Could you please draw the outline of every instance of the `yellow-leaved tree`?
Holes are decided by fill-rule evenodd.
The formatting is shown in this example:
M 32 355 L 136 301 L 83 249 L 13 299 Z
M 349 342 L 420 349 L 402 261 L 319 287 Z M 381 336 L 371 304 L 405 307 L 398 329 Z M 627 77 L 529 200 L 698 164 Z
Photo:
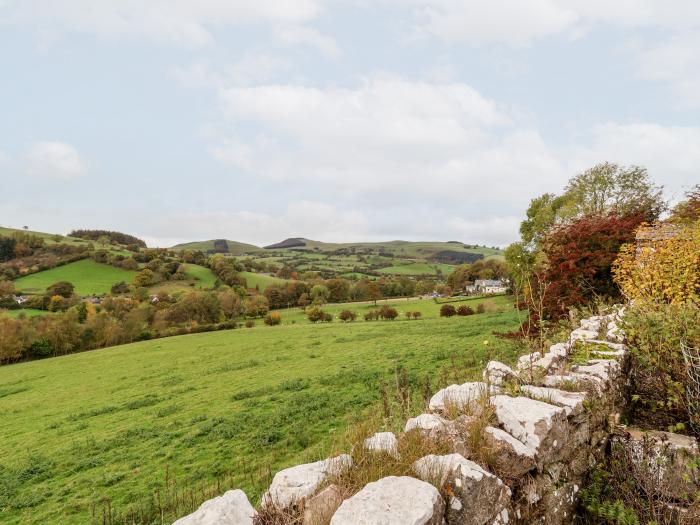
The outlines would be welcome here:
M 680 304 L 689 303 L 700 304 L 700 220 L 684 225 L 660 224 L 649 226 L 642 226 L 637 232 L 637 242 L 623 246 L 613 266 L 615 280 L 622 292 L 628 299 L 639 302 L 650 302 L 664 304 Z

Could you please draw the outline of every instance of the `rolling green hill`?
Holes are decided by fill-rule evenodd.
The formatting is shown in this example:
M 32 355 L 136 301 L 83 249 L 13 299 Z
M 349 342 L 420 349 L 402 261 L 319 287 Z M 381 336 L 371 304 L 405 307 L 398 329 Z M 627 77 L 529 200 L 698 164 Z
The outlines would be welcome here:
M 427 374 L 435 390 L 439 379 L 461 382 L 478 377 L 485 359 L 514 360 L 512 343 L 486 334 L 518 327 L 518 311 L 506 307 L 502 312 L 464 317 L 438 318 L 439 306 L 431 301 L 402 302 L 404 309 L 424 310 L 424 319 L 311 325 L 308 321 L 268 328 L 259 321 L 255 328 L 187 335 L 0 367 L 0 414 L 3 432 L 0 442 L 0 521 L 5 525 L 88 524 L 94 503 L 99 517 L 104 497 L 118 513 L 151 497 L 167 476 L 181 483 L 213 484 L 215 475 L 231 472 L 232 479 L 219 489 L 242 487 L 255 502 L 269 482 L 268 472 L 328 455 L 341 440 L 350 419 L 374 412 L 379 400 L 379 380 L 392 380 L 394 367 L 401 365 L 407 369 L 413 386 L 421 383 Z M 420 388 L 413 389 L 412 411 L 421 411 Z M 387 424 L 388 431 L 405 422 L 395 407 L 396 422 Z M 169 523 L 178 516 L 165 515 L 162 522 Z
M 263 249 L 253 245 L 230 240 L 226 240 L 229 248 L 229 253 L 233 255 L 238 255 L 249 254 L 260 251 Z M 190 242 L 176 245 L 171 248 L 174 250 L 199 250 L 205 252 L 212 250 L 214 250 L 214 244 L 215 240 L 211 240 Z
M 59 281 L 70 281 L 75 287 L 75 293 L 82 296 L 108 293 L 112 285 L 121 281 L 130 283 L 137 272 L 126 270 L 109 265 L 98 263 L 89 258 L 19 278 L 14 281 L 15 287 L 23 293 L 43 293 L 49 285 Z
M 240 272 L 240 276 L 246 279 L 246 283 L 247 287 L 253 289 L 258 288 L 262 293 L 270 284 L 283 284 L 287 280 L 263 274 L 244 271 L 245 272 Z

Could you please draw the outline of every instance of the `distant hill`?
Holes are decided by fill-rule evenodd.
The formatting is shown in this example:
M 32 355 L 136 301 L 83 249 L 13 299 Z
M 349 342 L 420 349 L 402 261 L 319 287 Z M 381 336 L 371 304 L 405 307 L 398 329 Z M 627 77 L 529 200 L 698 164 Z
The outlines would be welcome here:
M 173 250 L 198 250 L 211 253 L 228 253 L 235 255 L 251 254 L 263 250 L 260 247 L 250 244 L 243 243 L 226 239 L 210 239 L 212 240 L 198 241 L 178 244 L 172 247 Z M 222 246 L 226 246 L 227 251 L 222 250 Z
M 349 253 L 367 251 L 391 254 L 395 256 L 416 258 L 441 262 L 472 262 L 480 258 L 502 257 L 502 249 L 464 244 L 457 241 L 438 242 L 428 241 L 406 241 L 398 240 L 383 242 L 337 243 L 328 243 L 299 237 L 285 239 L 284 241 L 263 247 L 267 250 L 292 250 L 322 252 L 345 252 Z

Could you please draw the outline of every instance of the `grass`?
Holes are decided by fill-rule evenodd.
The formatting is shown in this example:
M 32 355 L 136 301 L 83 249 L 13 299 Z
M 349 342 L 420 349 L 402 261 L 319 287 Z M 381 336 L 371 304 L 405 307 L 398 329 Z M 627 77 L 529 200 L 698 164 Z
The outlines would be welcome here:
M 10 317 L 15 318 L 25 315 L 28 317 L 33 317 L 51 314 L 52 312 L 36 309 L 28 308 L 23 309 L 7 310 L 0 310 L 0 315 L 4 314 Z
M 402 264 L 384 268 L 378 270 L 380 273 L 396 275 L 409 275 L 413 276 L 428 275 L 434 276 L 438 274 L 438 269 L 442 275 L 447 275 L 454 270 L 454 266 L 446 264 L 438 263 L 414 262 L 407 264 Z
M 59 281 L 68 281 L 74 284 L 76 293 L 82 296 L 108 293 L 112 285 L 121 281 L 131 282 L 136 272 L 126 270 L 109 265 L 95 262 L 91 259 L 84 259 L 75 262 L 19 278 L 14 281 L 15 287 L 23 293 L 43 293 L 49 285 Z
M 269 286 L 272 284 L 283 284 L 287 280 L 276 277 L 263 274 L 244 271 L 245 272 L 240 272 L 240 276 L 246 279 L 247 287 L 253 289 L 257 288 L 262 292 Z
M 484 362 L 491 356 L 510 362 L 515 356 L 511 343 L 493 338 L 492 330 L 511 330 L 518 326 L 517 312 L 510 308 L 502 312 L 446 319 L 437 317 L 438 305 L 427 300 L 410 308 L 425 309 L 425 319 L 417 321 L 335 323 L 316 325 L 301 322 L 280 326 L 215 332 L 155 340 L 21 364 L 0 367 L 0 418 L 3 430 L 0 445 L 0 522 L 6 524 L 89 523 L 90 504 L 108 497 L 117 509 L 132 505 L 164 483 L 165 473 L 180 480 L 210 482 L 223 472 L 232 472 L 232 485 L 242 487 L 254 501 L 267 486 L 270 473 L 294 464 L 323 457 L 335 448 L 352 418 L 375 411 L 379 402 L 378 381 L 392 379 L 397 365 L 406 368 L 410 385 L 421 385 L 426 375 L 430 377 L 433 391 L 442 383 L 478 377 Z
M 347 309 L 357 313 L 358 319 L 362 320 L 363 315 L 371 310 L 375 310 L 383 305 L 395 307 L 399 314 L 399 319 L 404 319 L 406 311 L 420 311 L 422 319 L 434 319 L 439 317 L 439 310 L 440 306 L 431 299 L 403 299 L 387 299 L 378 301 L 376 306 L 371 302 L 335 304 L 329 304 L 321 306 L 324 311 L 330 313 L 336 318 L 340 312 Z M 493 305 L 503 310 L 512 308 L 511 298 L 504 296 L 496 296 L 487 299 L 480 297 L 467 298 L 451 304 L 457 309 L 462 303 L 476 309 L 477 304 L 490 300 Z M 279 310 L 284 324 L 309 323 L 305 313 L 300 307 Z
M 185 272 L 187 276 L 195 281 L 197 288 L 210 289 L 214 287 L 217 278 L 213 272 L 208 268 L 203 266 L 192 264 L 184 264 L 185 268 Z

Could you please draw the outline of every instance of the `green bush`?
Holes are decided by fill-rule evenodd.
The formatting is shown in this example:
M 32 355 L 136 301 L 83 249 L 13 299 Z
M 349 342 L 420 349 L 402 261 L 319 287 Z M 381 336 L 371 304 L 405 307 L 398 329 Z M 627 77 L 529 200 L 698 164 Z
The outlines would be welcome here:
M 689 381 L 681 347 L 682 340 L 694 348 L 700 348 L 700 309 L 692 305 L 646 305 L 638 307 L 628 307 L 622 325 L 628 340 L 631 354 L 631 372 L 632 418 L 640 425 L 646 428 L 671 428 L 677 431 L 679 423 L 684 424 L 691 420 L 700 423 L 700 414 L 693 414 L 686 403 L 686 387 Z

